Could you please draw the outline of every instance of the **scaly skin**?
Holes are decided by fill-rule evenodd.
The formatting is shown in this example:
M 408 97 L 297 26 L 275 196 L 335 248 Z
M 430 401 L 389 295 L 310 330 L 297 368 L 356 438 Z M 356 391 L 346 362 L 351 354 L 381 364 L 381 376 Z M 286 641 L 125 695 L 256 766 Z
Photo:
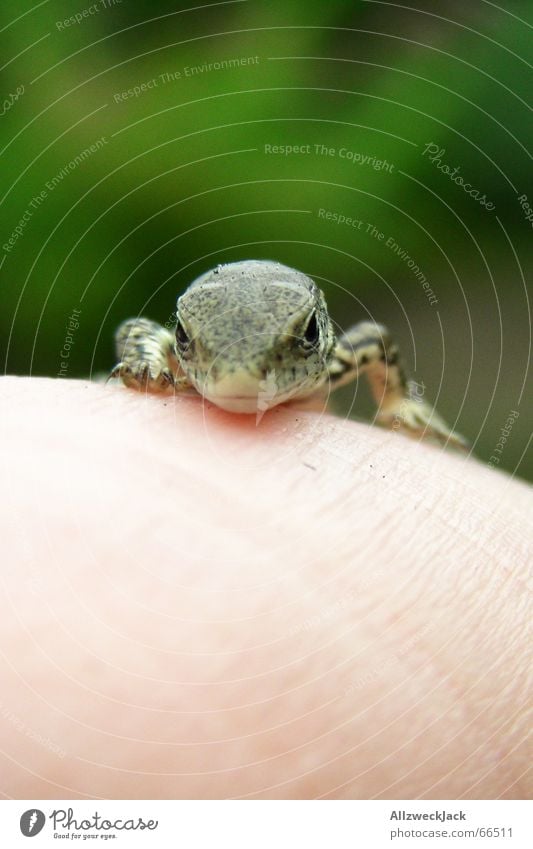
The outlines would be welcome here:
M 116 332 L 117 363 L 110 376 L 120 377 L 127 386 L 144 391 L 192 390 L 223 409 L 231 412 L 257 414 L 286 401 L 307 398 L 327 388 L 332 390 L 366 374 L 379 409 L 377 419 L 382 424 L 415 436 L 427 436 L 465 448 L 466 440 L 453 432 L 421 395 L 419 385 L 407 379 L 396 347 L 384 325 L 367 322 L 357 323 L 337 340 L 334 334 L 324 295 L 311 278 L 296 270 L 270 261 L 250 260 L 218 266 L 195 280 L 177 302 L 177 322 L 174 333 L 145 318 L 130 319 L 122 323 Z

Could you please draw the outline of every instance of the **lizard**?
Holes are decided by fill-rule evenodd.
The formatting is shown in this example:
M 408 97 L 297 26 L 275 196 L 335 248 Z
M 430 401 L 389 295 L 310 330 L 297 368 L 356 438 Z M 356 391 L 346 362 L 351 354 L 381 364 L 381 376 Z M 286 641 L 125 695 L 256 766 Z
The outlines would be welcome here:
M 420 392 L 420 385 L 407 377 L 397 345 L 384 325 L 370 321 L 361 321 L 336 337 L 324 295 L 312 278 L 300 271 L 270 260 L 245 260 L 217 266 L 197 278 L 177 300 L 175 325 L 170 329 L 144 317 L 130 318 L 120 324 L 115 335 L 117 363 L 108 378 L 120 378 L 127 387 L 156 393 L 189 390 L 226 411 L 243 414 L 263 412 L 279 404 L 311 397 L 327 389 L 331 391 L 365 374 L 378 409 L 377 422 L 417 437 L 425 436 L 459 448 L 467 448 L 467 441 L 451 429 Z

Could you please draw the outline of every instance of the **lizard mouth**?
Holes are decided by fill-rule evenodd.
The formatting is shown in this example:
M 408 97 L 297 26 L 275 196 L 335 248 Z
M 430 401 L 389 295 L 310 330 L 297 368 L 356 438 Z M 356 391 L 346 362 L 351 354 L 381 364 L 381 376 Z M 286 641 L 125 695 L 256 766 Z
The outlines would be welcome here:
M 244 369 L 223 375 L 215 381 L 205 381 L 201 393 L 209 401 L 219 407 L 230 412 L 253 414 L 264 411 L 277 403 L 277 386 L 270 386 Z
M 205 396 L 207 400 L 224 410 L 231 412 L 249 414 L 256 414 L 261 411 L 265 411 L 270 406 L 274 406 L 270 403 L 265 405 L 260 396 L 256 395 L 227 395 L 211 394 Z

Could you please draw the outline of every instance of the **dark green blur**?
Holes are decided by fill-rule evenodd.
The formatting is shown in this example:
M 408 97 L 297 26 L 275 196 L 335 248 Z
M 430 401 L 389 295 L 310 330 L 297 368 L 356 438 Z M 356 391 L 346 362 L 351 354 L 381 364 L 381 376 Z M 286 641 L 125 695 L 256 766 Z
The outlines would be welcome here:
M 232 2 L 186 11 L 194 2 L 73 2 L 18 3 L 8 1 L 0 12 L 3 107 L 0 144 L 2 148 L 1 331 L 4 372 L 80 378 L 106 371 L 113 365 L 112 331 L 122 319 L 139 313 L 168 322 L 177 296 L 193 278 L 215 264 L 247 258 L 272 258 L 307 272 L 323 285 L 334 320 L 341 328 L 368 316 L 389 325 L 399 341 L 409 368 L 443 415 L 473 441 L 479 458 L 498 457 L 499 467 L 532 479 L 533 461 L 526 451 L 531 423 L 531 383 L 525 385 L 531 327 L 526 285 L 530 273 L 532 225 L 525 204 L 533 205 L 531 157 L 531 37 L 532 3 L 443 2 L 419 3 L 425 14 L 384 4 L 365 2 Z M 364 416 L 371 410 L 365 390 L 358 390 L 354 414 Z M 493 453 L 512 411 L 518 412 L 500 454 Z M 346 413 L 353 399 L 354 387 L 343 390 L 336 409 Z M 301 146 L 299 153 L 266 152 L 274 146 Z M 450 177 L 460 175 L 479 196 L 473 197 Z M 433 163 L 424 149 L 431 144 L 444 151 Z M 68 332 L 73 339 L 67 360 L 61 355 Z M 86 17 L 67 26 L 65 20 L 85 9 Z M 74 309 L 80 326 L 66 330 Z M 337 223 L 340 215 L 360 224 Z

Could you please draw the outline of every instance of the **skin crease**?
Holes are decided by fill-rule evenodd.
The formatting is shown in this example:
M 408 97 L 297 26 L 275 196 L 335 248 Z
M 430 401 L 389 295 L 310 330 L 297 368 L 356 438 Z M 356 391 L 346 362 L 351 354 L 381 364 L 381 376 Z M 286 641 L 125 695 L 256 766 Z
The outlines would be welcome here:
M 527 585 L 531 548 L 531 496 L 528 487 L 473 460 L 369 426 L 294 407 L 277 408 L 261 418 L 231 415 L 192 397 L 150 397 L 118 387 L 47 379 L 5 378 L 0 381 L 2 410 L 1 469 L 3 482 L 0 647 L 0 790 L 5 798 L 377 798 L 422 799 L 525 798 L 530 797 L 527 705 L 530 701 Z

